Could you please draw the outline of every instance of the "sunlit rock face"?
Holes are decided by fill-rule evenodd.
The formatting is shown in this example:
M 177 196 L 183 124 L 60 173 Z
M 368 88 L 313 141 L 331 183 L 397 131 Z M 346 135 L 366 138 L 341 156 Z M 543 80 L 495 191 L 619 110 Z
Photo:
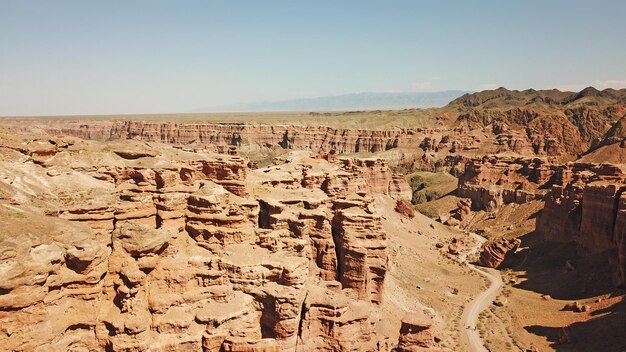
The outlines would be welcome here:
M 373 203 L 373 195 L 387 195 L 400 200 L 411 195 L 405 180 L 392 174 L 381 159 L 359 159 L 295 152 L 272 167 L 248 170 L 245 160 L 231 152 L 220 154 L 198 150 L 193 152 L 144 142 L 104 143 L 71 140 L 50 145 L 48 153 L 36 153 L 37 164 L 27 151 L 11 151 L 14 160 L 2 162 L 2 174 L 22 172 L 30 176 L 19 182 L 2 182 L 3 207 L 0 216 L 4 224 L 11 223 L 0 245 L 0 344 L 10 350 L 213 351 L 285 351 L 308 350 L 374 351 L 382 338 L 377 332 L 387 265 L 386 234 L 381 227 L 381 216 Z
M 546 159 L 536 158 L 525 158 L 494 156 L 487 156 L 480 158 L 472 159 L 466 163 L 464 173 L 459 177 L 458 196 L 470 198 L 472 207 L 477 210 L 495 210 L 503 205 L 512 203 L 523 204 L 536 199 L 541 199 L 546 192 L 543 187 L 550 181 L 552 176 L 556 171 L 557 165 L 549 163 Z
M 537 232 L 549 241 L 568 242 L 573 241 L 594 252 L 601 252 L 609 250 L 617 250 L 619 272 L 622 282 L 624 282 L 625 263 L 624 240 L 624 192 L 626 188 L 626 174 L 620 166 L 606 164 L 577 163 L 569 163 L 559 168 L 555 176 L 555 181 L 546 197 L 545 207 L 539 214 L 537 221 Z

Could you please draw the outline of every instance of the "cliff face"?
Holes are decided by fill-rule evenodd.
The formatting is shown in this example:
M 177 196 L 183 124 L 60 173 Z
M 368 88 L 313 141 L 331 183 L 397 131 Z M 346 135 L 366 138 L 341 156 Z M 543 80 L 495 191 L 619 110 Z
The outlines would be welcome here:
M 626 283 L 626 193 L 622 192 L 617 203 L 617 211 L 615 219 L 615 224 L 613 236 L 615 242 L 617 246 L 618 255 L 619 271 L 620 279 L 622 283 Z
M 0 345 L 11 350 L 105 350 L 283 351 L 308 350 L 374 351 L 383 337 L 377 333 L 384 282 L 387 270 L 386 234 L 371 195 L 386 194 L 398 199 L 411 196 L 404 179 L 394 176 L 380 159 L 337 158 L 333 153 L 314 157 L 302 152 L 292 153 L 272 167 L 250 171 L 240 156 L 153 146 L 134 141 L 104 144 L 68 139 L 49 139 L 0 147 L 4 157 L 0 175 L 12 180 L 0 183 L 0 222 L 9 232 L 0 243 Z
M 626 160 L 625 148 L 608 151 L 607 145 L 623 145 L 624 117 L 626 110 L 626 90 L 596 90 L 590 87 L 578 93 L 556 91 L 514 91 L 502 88 L 465 95 L 438 109 L 420 110 L 355 112 L 310 114 L 310 121 L 305 114 L 294 115 L 293 120 L 299 123 L 278 124 L 248 123 L 256 118 L 231 116 L 224 123 L 190 122 L 203 120 L 201 113 L 192 120 L 178 116 L 147 116 L 145 121 L 124 121 L 121 115 L 110 120 L 82 118 L 2 120 L 3 124 L 9 124 L 26 132 L 38 129 L 53 135 L 73 136 L 85 139 L 104 141 L 123 139 L 131 139 L 180 145 L 191 144 L 211 145 L 213 149 L 237 146 L 259 150 L 275 148 L 335 151 L 339 153 L 374 153 L 394 150 L 393 159 L 406 168 L 448 168 L 457 174 L 465 160 L 478 156 L 495 154 L 511 156 L 546 157 L 560 162 L 576 160 L 582 153 L 595 152 L 588 161 L 601 162 Z M 214 116 L 204 116 L 205 121 L 217 121 Z M 367 126 L 367 128 L 346 128 L 342 126 Z
M 124 139 L 135 139 L 150 142 L 159 142 L 173 144 L 186 144 L 197 143 L 221 146 L 230 146 L 253 145 L 263 147 L 281 147 L 287 149 L 333 150 L 341 153 L 357 153 L 366 152 L 371 153 L 383 151 L 397 147 L 401 140 L 413 134 L 415 130 L 400 129 L 396 130 L 360 130 L 338 129 L 322 126 L 264 125 L 230 124 L 208 124 L 160 123 L 136 121 L 125 121 L 121 122 L 84 122 L 67 124 L 62 127 L 46 127 L 48 133 L 102 141 Z
M 484 247 L 480 254 L 480 263 L 485 266 L 493 268 L 497 268 L 504 262 L 506 258 L 510 253 L 514 253 L 521 244 L 521 240 L 517 239 L 513 239 L 509 240 L 505 239 L 501 239 L 490 243 Z
M 253 150 L 264 150 L 276 148 L 299 150 L 332 151 L 341 154 L 361 153 L 396 152 L 392 158 L 398 163 L 406 167 L 433 168 L 454 168 L 466 160 L 477 155 L 504 153 L 521 156 L 539 156 L 572 159 L 574 155 L 563 150 L 559 141 L 547 133 L 540 133 L 512 128 L 504 121 L 490 122 L 489 126 L 459 125 L 442 126 L 435 128 L 396 128 L 387 130 L 334 128 L 317 125 L 284 125 L 197 123 L 174 123 L 168 122 L 88 120 L 80 121 L 52 120 L 26 123 L 22 121 L 6 123 L 26 131 L 37 127 L 52 135 L 71 136 L 89 140 L 107 141 L 128 139 L 182 145 L 196 145 L 209 146 L 216 150 L 224 150 L 230 146 L 244 147 Z
M 624 116 L 611 127 L 604 136 L 600 143 L 585 154 L 581 159 L 581 161 L 588 162 L 602 162 L 618 164 L 626 164 L 626 116 Z
M 495 156 L 470 160 L 465 165 L 465 171 L 459 178 L 457 195 L 471 199 L 471 205 L 474 210 L 494 211 L 503 205 L 511 203 L 523 204 L 533 200 L 544 200 L 545 204 L 537 216 L 536 231 L 549 241 L 568 242 L 573 241 L 594 252 L 618 250 L 620 270 L 623 279 L 625 262 L 623 233 L 624 209 L 623 199 L 626 188 L 626 172 L 618 165 L 575 162 L 558 166 L 541 159 L 499 157 Z M 481 258 L 484 265 L 495 267 L 501 263 L 512 244 L 506 241 L 494 243 L 486 247 Z M 462 203 L 455 213 L 456 219 L 462 221 L 461 213 L 467 213 L 469 205 Z
M 536 158 L 520 158 L 496 156 L 486 156 L 482 158 L 472 159 L 465 164 L 465 172 L 459 176 L 459 182 L 457 193 L 460 197 L 472 199 L 472 206 L 477 210 L 494 210 L 505 204 L 513 203 L 522 204 L 537 199 L 541 199 L 545 193 L 541 188 L 549 182 L 557 167 L 544 159 Z
M 620 274 L 624 280 L 625 261 L 623 231 L 624 211 L 623 194 L 626 189 L 626 175 L 620 167 L 607 164 L 571 163 L 560 167 L 555 175 L 555 181 L 546 199 L 545 207 L 538 216 L 537 223 L 537 232 L 549 240 L 563 242 L 574 241 L 592 251 L 600 252 L 610 250 L 617 250 L 619 258 Z

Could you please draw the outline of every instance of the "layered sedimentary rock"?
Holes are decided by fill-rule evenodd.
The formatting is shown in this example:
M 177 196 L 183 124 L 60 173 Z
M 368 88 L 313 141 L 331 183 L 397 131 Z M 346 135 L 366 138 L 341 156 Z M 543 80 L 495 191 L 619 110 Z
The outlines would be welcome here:
M 464 95 L 450 103 L 448 107 L 455 107 L 462 111 L 456 121 L 469 127 L 476 126 L 496 126 L 507 125 L 516 131 L 525 130 L 535 152 L 556 156 L 563 154 L 575 156 L 594 146 L 602 137 L 613 123 L 623 117 L 626 106 L 623 90 L 606 89 L 600 92 L 591 86 L 577 93 L 563 92 L 556 90 L 539 90 L 511 91 L 504 88 Z
M 616 243 L 618 254 L 619 271 L 620 279 L 622 283 L 626 283 L 626 193 L 622 192 L 617 203 L 617 211 L 615 219 L 614 234 L 614 242 Z
M 422 312 L 412 312 L 404 316 L 401 323 L 400 333 L 397 351 L 402 352 L 413 352 L 430 350 L 435 348 L 437 342 L 435 337 L 433 334 L 433 319 Z
M 592 251 L 599 252 L 618 249 L 620 271 L 623 279 L 625 264 L 623 250 L 624 241 L 623 236 L 624 221 L 623 214 L 624 209 L 623 194 L 626 189 L 626 175 L 623 169 L 616 165 L 583 163 L 569 163 L 559 168 L 555 176 L 555 181 L 546 199 L 545 207 L 540 213 L 537 220 L 537 232 L 547 239 L 553 241 L 566 242 L 573 241 Z
M 626 116 L 624 116 L 614 124 L 607 132 L 599 143 L 584 154 L 580 161 L 589 162 L 605 162 L 609 163 L 622 164 L 626 163 Z
M 488 244 L 483 248 L 480 254 L 480 261 L 481 265 L 486 266 L 492 268 L 498 268 L 505 260 L 509 256 L 515 252 L 521 243 L 521 239 L 499 239 Z
M 42 215 L 3 207 L 0 211 L 3 234 L 0 244 L 0 262 L 2 267 L 0 285 L 0 345 L 6 350 L 53 351 L 96 349 L 98 345 L 95 334 L 97 319 L 100 310 L 99 301 L 102 295 L 104 283 L 103 277 L 107 274 L 110 249 L 95 239 L 87 226 L 52 218 L 41 221 Z
M 401 139 L 405 139 L 416 131 L 403 129 L 393 130 L 361 130 L 339 129 L 322 126 L 263 125 L 229 124 L 196 124 L 147 122 L 137 121 L 125 121 L 121 122 L 98 122 L 67 124 L 61 127 L 51 127 L 46 129 L 49 133 L 103 141 L 119 139 L 135 139 L 151 142 L 158 142 L 176 144 L 200 143 L 221 146 L 256 145 L 270 147 L 280 147 L 288 149 L 335 150 L 341 153 L 379 152 L 397 147 Z
M 223 187 L 209 181 L 200 186 L 199 190 L 188 196 L 185 231 L 202 246 L 210 249 L 212 245 L 222 246 L 228 244 L 240 243 L 247 240 L 253 240 L 255 236 L 255 224 L 259 211 L 258 203 L 238 196 L 228 191 Z
M 215 151 L 224 152 L 231 146 L 249 147 L 254 150 L 284 149 L 324 151 L 335 150 L 340 153 L 375 153 L 387 151 L 390 157 L 406 168 L 448 168 L 458 175 L 464 159 L 491 154 L 553 158 L 561 162 L 575 160 L 583 153 L 593 151 L 588 157 L 588 161 L 602 161 L 621 162 L 625 159 L 623 131 L 626 104 L 624 90 L 599 90 L 589 87 L 578 93 L 543 90 L 512 91 L 503 88 L 463 95 L 440 109 L 392 111 L 310 113 L 314 120 L 307 121 L 307 116 L 297 115 L 293 119 L 303 120 L 301 124 L 250 124 L 247 116 L 236 116 L 225 118 L 223 123 L 217 123 L 216 116 L 169 116 L 169 118 L 187 122 L 164 122 L 168 116 L 147 116 L 145 121 L 124 121 L 125 117 L 121 116 L 107 120 L 67 118 L 39 120 L 4 120 L 3 124 L 9 124 L 26 132 L 36 129 L 52 134 L 104 141 L 120 139 L 149 141 L 181 145 L 207 145 Z M 33 151 L 33 157 L 43 157 L 50 152 L 45 145 Z M 358 126 L 367 117 L 369 128 L 348 128 L 336 126 Z M 389 128 L 391 118 L 396 117 L 399 127 Z M 331 127 L 317 119 L 323 114 Z M 370 121 L 381 121 L 380 125 Z
M 459 183 L 456 195 L 472 199 L 472 208 L 480 210 L 493 210 L 505 204 L 514 203 L 522 204 L 537 199 L 541 199 L 545 193 L 541 188 L 549 182 L 558 167 L 544 159 L 536 158 L 520 158 L 489 156 L 470 160 L 465 165 L 465 171 L 459 178 Z
M 599 144 L 599 146 L 603 146 L 613 144 L 619 144 L 621 148 L 626 147 L 623 145 L 626 140 L 626 116 L 624 116 L 613 125 L 607 132 L 603 139 Z
M 569 163 L 559 168 L 555 176 L 554 182 L 546 198 L 546 203 L 537 220 L 537 230 L 548 239 L 558 241 L 574 241 L 582 243 L 591 249 L 600 251 L 608 248 L 613 237 L 612 228 L 616 214 L 619 197 L 626 178 L 622 169 L 616 165 L 583 163 Z
M 412 214 L 403 201 L 412 195 L 402 176 L 389 171 L 389 164 L 401 170 L 444 169 L 461 176 L 458 206 L 446 223 L 454 226 L 472 216 L 470 210 L 495 210 L 505 204 L 546 199 L 545 209 L 538 215 L 537 232 L 552 240 L 577 242 L 593 251 L 617 252 L 622 282 L 626 276 L 626 204 L 624 172 L 615 166 L 582 163 L 554 166 L 589 150 L 582 160 L 624 162 L 624 92 L 588 89 L 576 94 L 553 91 L 510 91 L 499 89 L 465 96 L 421 119 L 417 110 L 398 113 L 411 118 L 397 124 L 412 127 L 387 130 L 298 125 L 259 125 L 228 123 L 181 123 L 68 119 L 6 122 L 24 131 L 47 131 L 59 136 L 21 138 L 10 133 L 0 135 L 0 254 L 0 346 L 6 350 L 49 351 L 83 350 L 308 351 L 378 351 L 395 342 L 381 336 L 380 322 L 384 285 L 396 263 L 387 256 L 387 239 L 395 234 L 382 231 L 392 217 L 399 223 L 417 223 L 393 213 L 393 203 L 404 215 Z M 399 329 L 398 350 L 438 349 L 432 319 L 413 313 L 392 323 Z M 517 240 L 492 242 L 481 253 L 483 264 L 496 267 L 520 244 Z M 252 162 L 237 155 L 238 146 L 266 154 Z M 460 256 L 464 250 L 456 241 L 439 247 L 449 256 Z M 385 214 L 375 208 L 383 194 L 395 198 Z M 372 158 L 348 158 L 347 153 L 381 153 Z M 272 151 L 282 155 L 264 168 Z M 429 118 L 432 128 L 416 127 Z M 398 307 L 410 303 L 400 294 Z M 377 117 L 391 112 L 370 112 Z M 485 214 L 491 222 L 497 214 Z
M 384 336 L 377 334 L 387 262 L 386 235 L 371 196 L 384 194 L 398 199 L 411 194 L 407 184 L 378 159 L 337 158 L 334 154 L 293 153 L 271 167 L 247 171 L 245 161 L 230 150 L 227 155 L 131 141 L 124 146 L 80 141 L 48 145 L 43 140 L 21 150 L 10 149 L 0 171 L 0 221 L 9 231 L 0 244 L 0 345 L 10 350 L 21 350 L 204 351 L 280 351 L 313 350 L 373 351 Z
M 259 150 L 285 149 L 323 151 L 335 151 L 339 153 L 376 153 L 388 151 L 398 151 L 391 157 L 404 167 L 419 168 L 458 168 L 464 159 L 486 154 L 505 153 L 509 155 L 555 157 L 570 160 L 580 151 L 564 150 L 561 139 L 550 134 L 553 130 L 538 131 L 507 122 L 507 119 L 479 118 L 478 125 L 472 115 L 479 114 L 472 109 L 468 112 L 462 112 L 468 108 L 462 104 L 460 111 L 452 105 L 453 111 L 442 110 L 437 128 L 414 127 L 383 129 L 362 129 L 336 128 L 320 125 L 272 125 L 237 123 L 181 123 L 146 121 L 123 121 L 117 120 L 83 121 L 51 120 L 36 126 L 51 134 L 69 136 L 102 141 L 117 140 L 137 140 L 182 145 L 198 145 L 209 146 L 216 151 L 222 152 L 232 145 Z M 6 121 L 17 128 L 24 128 L 23 123 Z M 447 121 L 451 115 L 458 115 L 455 121 Z
M 333 235 L 337 249 L 338 268 L 339 280 L 344 288 L 350 288 L 349 292 L 359 299 L 367 299 L 374 303 L 380 303 L 382 299 L 382 287 L 386 271 L 386 235 L 382 230 L 379 216 L 372 211 L 371 199 L 364 198 L 346 203 L 342 200 L 336 203 L 334 208 L 339 208 L 333 217 L 332 224 Z
M 349 174 L 340 175 L 340 180 L 345 186 L 347 192 L 355 192 L 361 190 L 366 190 L 372 193 L 380 193 L 387 194 L 398 199 L 410 199 L 413 195 L 410 187 L 404 179 L 403 175 L 391 172 L 389 169 L 385 160 L 380 158 L 369 158 L 365 159 L 357 158 L 341 158 L 342 169 Z M 358 183 L 359 178 L 363 180 L 364 183 Z

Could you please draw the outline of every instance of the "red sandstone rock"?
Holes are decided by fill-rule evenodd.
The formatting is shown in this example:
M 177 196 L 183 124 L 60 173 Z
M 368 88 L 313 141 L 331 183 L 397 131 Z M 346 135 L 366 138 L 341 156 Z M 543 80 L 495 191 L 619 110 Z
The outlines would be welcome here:
M 436 344 L 432 329 L 434 320 L 422 312 L 412 312 L 406 314 L 402 320 L 397 351 L 408 352 L 420 351 L 434 348 Z
M 205 182 L 198 191 L 190 195 L 188 199 L 188 210 L 186 214 L 186 230 L 190 237 L 194 238 L 201 246 L 208 248 L 215 244 L 221 245 L 238 243 L 255 238 L 255 221 L 258 216 L 258 204 L 240 197 L 228 191 L 223 187 L 211 182 Z
M 617 206 L 617 211 L 615 220 L 614 233 L 614 240 L 618 251 L 618 256 L 619 274 L 622 284 L 626 283 L 626 192 L 622 192 L 619 198 Z
M 183 145 L 201 145 L 221 153 L 229 153 L 230 147 L 252 147 L 256 149 L 269 150 L 277 148 L 346 153 L 376 153 L 398 148 L 405 150 L 399 157 L 403 165 L 422 168 L 437 168 L 444 167 L 459 170 L 463 160 L 485 153 L 503 153 L 528 156 L 552 156 L 569 159 L 581 152 L 580 132 L 568 123 L 572 133 L 579 138 L 571 142 L 568 136 L 562 133 L 552 136 L 553 129 L 547 129 L 537 117 L 547 118 L 550 123 L 550 117 L 520 109 L 513 109 L 506 112 L 507 117 L 493 118 L 501 112 L 490 111 L 486 117 L 474 112 L 462 113 L 457 117 L 462 126 L 447 125 L 434 128 L 406 128 L 394 130 L 375 130 L 332 128 L 321 126 L 222 124 L 200 123 L 201 124 L 139 121 L 49 121 L 38 126 L 49 133 L 103 141 L 127 139 Z M 521 128 L 529 119 L 540 121 L 538 126 Z M 491 129 L 489 136 L 485 136 L 483 130 Z M 569 121 L 561 113 L 559 119 Z M 13 123 L 17 128 L 24 128 L 18 123 Z M 507 124 L 506 119 L 514 120 Z M 562 146 L 566 141 L 567 147 Z M 516 123 L 515 128 L 510 127 Z
M 556 166 L 550 164 L 545 160 L 537 158 L 517 158 L 492 156 L 479 159 L 473 159 L 465 164 L 465 171 L 459 178 L 459 183 L 457 191 L 458 196 L 472 199 L 472 206 L 480 210 L 494 210 L 502 205 L 512 203 L 522 204 L 537 199 L 541 199 L 545 192 L 539 188 L 547 183 L 556 170 Z
M 64 127 L 55 128 L 51 126 L 47 131 L 53 134 L 69 135 L 81 138 L 105 141 L 115 139 L 137 139 L 149 142 L 158 142 L 180 144 L 200 143 L 218 145 L 248 145 L 253 144 L 274 146 L 289 149 L 310 149 L 335 150 L 340 153 L 377 152 L 397 147 L 400 139 L 407 137 L 407 131 L 363 130 L 355 130 L 337 129 L 321 126 L 261 125 L 221 124 L 193 124 L 161 123 L 134 121 L 122 122 L 98 122 L 74 125 L 66 123 Z
M 482 265 L 493 268 L 497 268 L 506 258 L 510 253 L 514 253 L 521 243 L 521 240 L 517 239 L 513 239 L 509 240 L 505 239 L 500 239 L 489 244 L 485 246 L 482 250 L 480 254 L 480 261 Z
M 416 217 L 415 216 L 415 210 L 413 206 L 410 202 L 405 199 L 401 199 L 396 202 L 395 210 L 399 213 L 410 218 Z
M 607 164 L 577 163 L 571 163 L 559 168 L 555 176 L 555 182 L 537 219 L 537 232 L 547 240 L 563 242 L 576 242 L 590 250 L 598 252 L 610 249 L 617 248 L 620 273 L 623 283 L 626 258 L 623 254 L 624 203 L 623 199 L 626 188 L 626 175 L 620 167 Z
M 339 280 L 344 288 L 348 288 L 359 299 L 368 299 L 375 303 L 382 302 L 382 291 L 386 269 L 386 234 L 382 231 L 379 215 L 371 214 L 359 207 L 352 207 L 338 211 L 332 221 L 333 235 L 338 248 Z
M 452 215 L 452 219 L 453 218 L 461 222 L 462 222 L 471 211 L 472 201 L 471 199 L 460 199 L 457 204 L 457 208 Z
M 0 345 L 10 348 L 33 350 L 46 346 L 58 351 L 79 348 L 90 350 L 148 350 L 156 348 L 167 350 L 245 351 L 343 350 L 348 351 L 373 351 L 384 337 L 377 334 L 387 264 L 386 235 L 371 195 L 387 194 L 401 199 L 408 187 L 402 178 L 392 174 L 380 159 L 309 158 L 296 153 L 279 166 L 246 172 L 244 160 L 235 156 L 141 144 L 135 152 L 84 141 L 80 146 L 61 148 L 37 165 L 45 182 L 54 177 L 76 186 L 76 193 L 63 193 L 48 184 L 44 185 L 51 194 L 47 222 L 59 230 L 29 228 L 37 236 L 30 238 L 14 221 L 18 243 L 9 238 L 0 243 L 2 261 L 10 264 L 9 271 L 0 274 L 0 307 L 12 315 L 6 323 L 16 326 L 9 338 L 0 337 Z M 31 219 L 44 216 L 36 212 Z

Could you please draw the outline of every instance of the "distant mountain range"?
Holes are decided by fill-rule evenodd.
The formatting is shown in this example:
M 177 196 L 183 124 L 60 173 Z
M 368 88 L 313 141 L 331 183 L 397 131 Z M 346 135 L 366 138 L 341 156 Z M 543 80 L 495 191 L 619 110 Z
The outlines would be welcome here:
M 203 112 L 257 112 L 300 111 L 330 111 L 353 110 L 396 109 L 439 107 L 446 105 L 451 101 L 469 92 L 457 90 L 447 90 L 449 91 L 431 92 L 391 93 L 360 93 L 297 99 L 290 100 L 246 103 L 223 105 L 202 109 Z

